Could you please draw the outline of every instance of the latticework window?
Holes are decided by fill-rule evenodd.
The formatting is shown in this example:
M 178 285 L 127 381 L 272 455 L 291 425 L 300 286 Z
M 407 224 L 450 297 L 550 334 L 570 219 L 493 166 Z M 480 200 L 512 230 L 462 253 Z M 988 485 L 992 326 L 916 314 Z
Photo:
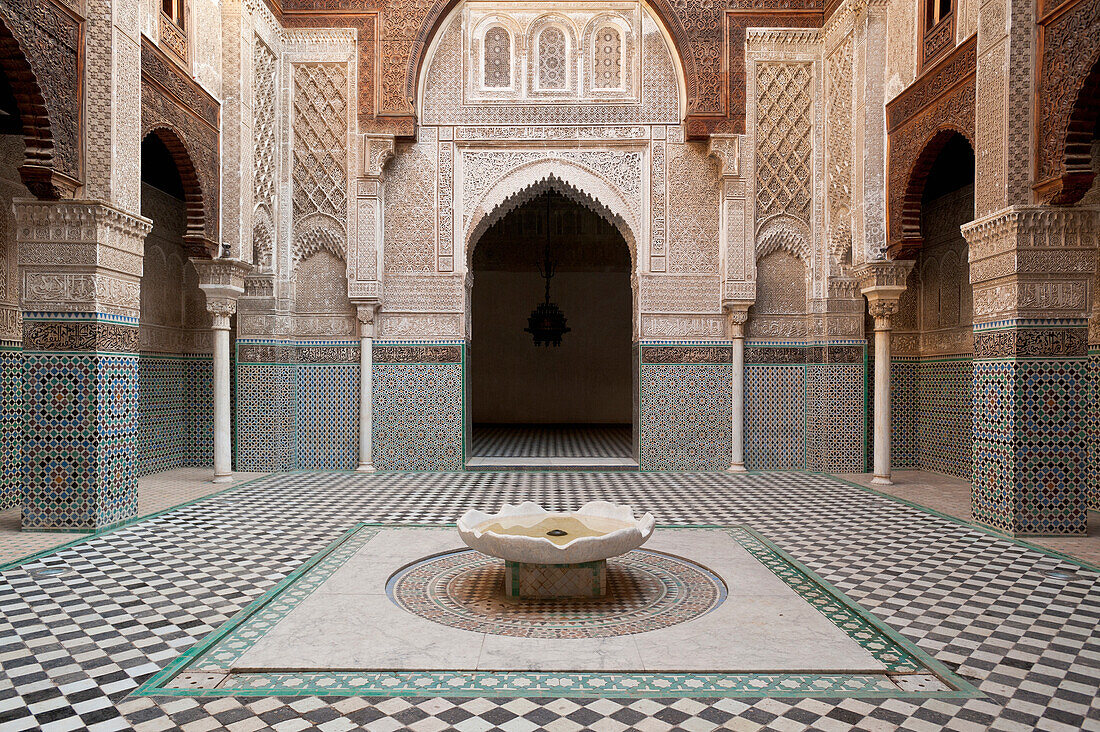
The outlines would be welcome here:
M 539 87 L 543 89 L 566 89 L 566 42 L 565 35 L 560 29 L 551 27 L 544 30 L 539 34 L 538 47 L 538 71 Z
M 510 36 L 504 28 L 494 26 L 484 36 L 484 56 L 483 85 L 488 88 L 507 88 L 511 86 L 511 59 Z
M 593 61 L 594 87 L 601 89 L 616 89 L 622 86 L 622 67 L 621 56 L 622 40 L 619 30 L 611 26 L 605 26 L 598 31 L 594 40 Z

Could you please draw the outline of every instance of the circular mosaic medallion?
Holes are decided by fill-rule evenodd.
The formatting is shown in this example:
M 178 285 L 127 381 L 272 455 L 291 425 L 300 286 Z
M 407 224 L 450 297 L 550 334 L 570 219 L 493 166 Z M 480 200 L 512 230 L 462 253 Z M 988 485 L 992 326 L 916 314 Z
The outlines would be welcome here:
M 638 549 L 607 561 L 608 593 L 602 598 L 522 599 L 504 596 L 504 562 L 468 548 L 424 559 L 395 573 L 387 582 L 387 594 L 394 603 L 413 614 L 454 628 L 499 635 L 539 638 L 587 638 L 626 635 L 660 629 L 698 618 L 719 606 L 726 598 L 726 587 L 720 578 L 705 568 L 680 557 Z

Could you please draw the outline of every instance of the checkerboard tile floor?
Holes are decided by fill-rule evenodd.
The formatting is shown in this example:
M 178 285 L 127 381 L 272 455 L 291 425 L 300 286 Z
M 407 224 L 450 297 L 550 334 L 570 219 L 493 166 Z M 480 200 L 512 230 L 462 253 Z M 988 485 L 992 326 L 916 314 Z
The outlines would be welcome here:
M 1100 574 L 1058 558 L 822 476 L 803 474 L 606 473 L 277 474 L 93 538 L 3 573 L 0 595 L 0 730 L 194 730 L 588 730 L 752 729 L 787 730 L 1100 730 Z M 136 686 L 357 522 L 445 522 L 471 507 L 489 508 L 526 498 L 567 510 L 596 497 L 627 502 L 668 524 L 709 523 L 750 525 L 981 689 L 985 698 L 949 700 L 863 699 L 582 699 L 126 698 Z M 46 567 L 61 569 L 58 575 L 39 574 Z
M 473 427 L 471 456 L 482 457 L 528 457 L 591 458 L 632 457 L 632 427 L 628 425 L 533 425 L 511 424 L 478 424 Z

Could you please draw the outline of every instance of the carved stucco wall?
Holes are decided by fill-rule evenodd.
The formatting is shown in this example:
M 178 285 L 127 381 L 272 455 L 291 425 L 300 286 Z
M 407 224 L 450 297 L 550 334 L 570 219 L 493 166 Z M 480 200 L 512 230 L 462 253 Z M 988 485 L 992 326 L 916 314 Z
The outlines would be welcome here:
M 422 124 L 416 144 L 401 144 L 384 172 L 384 302 L 381 323 L 383 337 L 464 337 L 466 333 L 468 255 L 480 235 L 509 210 L 550 188 L 599 213 L 618 228 L 631 249 L 635 275 L 635 336 L 643 338 L 724 338 L 720 269 L 725 256 L 720 240 L 722 186 L 718 163 L 703 144 L 685 142 L 679 100 L 682 92 L 667 43 L 655 21 L 639 3 L 573 8 L 557 14 L 549 3 L 525 3 L 482 13 L 480 3 L 455 13 L 442 31 L 425 73 L 420 106 Z M 538 76 L 535 39 L 544 27 L 555 24 L 579 45 L 560 99 L 547 101 L 545 93 L 525 85 Z M 606 22 L 619 23 L 626 65 L 621 89 L 611 94 L 587 82 L 587 32 Z M 494 24 L 509 31 L 514 44 L 507 87 L 484 88 L 481 77 L 484 29 Z
M 2 135 L 0 139 L 0 341 L 22 341 L 22 329 L 19 301 L 19 283 L 17 267 L 17 246 L 15 238 L 15 223 L 12 211 L 12 199 L 27 197 L 29 193 L 21 180 L 17 168 L 23 163 L 25 144 L 22 135 Z

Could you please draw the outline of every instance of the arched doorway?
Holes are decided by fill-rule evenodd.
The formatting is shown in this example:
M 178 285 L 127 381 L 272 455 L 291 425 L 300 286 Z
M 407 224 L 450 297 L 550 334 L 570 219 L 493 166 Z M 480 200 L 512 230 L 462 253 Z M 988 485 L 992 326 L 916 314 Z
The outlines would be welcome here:
M 470 256 L 471 288 L 471 342 L 468 360 L 468 383 L 472 428 L 469 467 L 635 467 L 632 430 L 635 385 L 633 377 L 631 251 L 619 229 L 595 211 L 556 190 L 549 189 L 531 197 L 498 219 L 479 237 Z M 525 331 L 531 311 L 546 299 L 546 254 L 552 267 L 549 296 L 565 315 L 568 329 L 558 346 L 537 346 L 532 333 Z
M 152 230 L 145 239 L 139 327 L 138 394 L 138 443 L 134 471 L 140 476 L 183 467 L 211 466 L 213 453 L 213 385 L 211 323 L 195 268 L 188 258 L 195 254 L 194 243 L 188 239 L 196 201 L 202 207 L 189 161 L 179 164 L 180 147 L 170 131 L 160 130 L 147 134 L 141 145 L 141 214 L 153 222 Z
M 970 481 L 971 477 L 973 417 L 973 309 L 969 270 L 969 249 L 959 227 L 974 219 L 974 153 L 966 137 L 954 131 L 943 131 L 933 137 L 918 160 L 910 186 L 909 201 L 920 206 L 907 206 L 907 220 L 919 229 L 920 248 L 910 254 L 917 261 L 908 278 L 894 322 L 892 378 L 894 384 L 892 453 L 894 467 L 940 472 Z

